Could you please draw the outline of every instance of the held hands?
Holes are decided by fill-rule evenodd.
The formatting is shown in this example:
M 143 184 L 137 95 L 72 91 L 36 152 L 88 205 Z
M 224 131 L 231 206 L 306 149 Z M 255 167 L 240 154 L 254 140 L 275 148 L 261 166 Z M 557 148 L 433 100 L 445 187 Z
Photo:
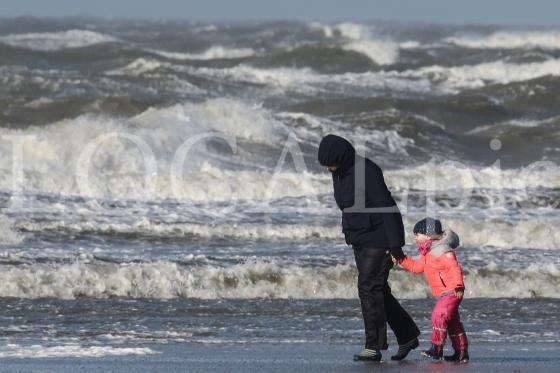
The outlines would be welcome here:
M 454 292 L 457 299 L 462 299 L 464 295 L 464 289 L 459 287 L 454 289 Z
M 398 264 L 404 259 L 405 255 L 400 247 L 394 247 L 396 248 L 391 248 L 390 247 L 389 252 L 391 254 L 391 258 L 393 262 L 393 263 Z

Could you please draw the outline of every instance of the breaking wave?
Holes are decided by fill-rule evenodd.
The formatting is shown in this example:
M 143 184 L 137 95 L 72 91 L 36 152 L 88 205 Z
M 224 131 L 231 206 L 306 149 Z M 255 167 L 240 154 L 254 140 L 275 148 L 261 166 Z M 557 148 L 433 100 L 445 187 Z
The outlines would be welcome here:
M 506 31 L 501 31 L 493 33 L 489 35 L 464 35 L 448 37 L 443 40 L 448 43 L 467 48 L 494 49 L 534 49 L 538 48 L 550 50 L 560 49 L 560 31 L 520 31 L 516 32 Z
M 173 298 L 197 298 L 206 299 L 229 298 L 291 298 L 306 299 L 353 298 L 357 297 L 356 284 L 356 270 L 353 264 L 341 264 L 329 267 L 315 266 L 299 266 L 295 264 L 282 264 L 274 261 L 252 260 L 245 263 L 224 267 L 211 265 L 185 266 L 174 262 L 162 261 L 143 263 L 130 263 L 78 262 L 71 264 L 30 264 L 4 267 L 0 274 L 0 297 L 38 298 L 47 297 L 70 299 L 82 297 L 95 298 L 117 297 L 166 299 Z M 548 297 L 557 298 L 560 284 L 560 269 L 554 264 L 538 265 L 532 264 L 522 269 L 502 269 L 491 263 L 484 268 L 464 270 L 467 297 L 511 297 L 515 298 Z M 425 298 L 430 296 L 424 278 L 397 269 L 391 273 L 391 287 L 401 298 Z
M 329 174 L 317 173 L 318 165 L 305 163 L 301 157 L 300 169 L 274 171 L 289 140 L 290 131 L 299 143 L 292 156 L 315 158 L 314 149 L 324 133 L 333 132 L 367 141 L 370 149 L 383 149 L 379 157 L 397 156 L 406 157 L 415 144 L 412 139 L 404 137 L 394 130 L 381 130 L 356 127 L 349 129 L 342 123 L 305 114 L 281 113 L 276 115 L 259 105 L 253 105 L 230 99 L 212 99 L 204 102 L 181 104 L 159 109 L 150 109 L 130 119 L 85 115 L 39 127 L 30 127 L 24 130 L 0 129 L 0 147 L 4 154 L 13 154 L 13 144 L 20 144 L 24 157 L 22 191 L 84 196 L 97 198 L 160 199 L 172 198 L 195 201 L 227 201 L 233 199 L 259 200 L 280 198 L 288 196 L 314 196 L 330 192 Z M 480 167 L 448 161 L 421 165 L 409 164 L 403 168 L 384 171 L 388 185 L 399 190 L 417 189 L 426 190 L 470 190 L 478 188 L 528 190 L 532 188 L 560 188 L 560 173 L 557 165 L 550 162 L 541 162 L 517 169 L 501 169 L 497 167 Z M 12 156 L 0 159 L 0 190 L 9 191 L 13 189 Z M 176 161 L 177 153 L 187 142 L 206 137 L 223 142 L 220 151 L 201 141 L 185 154 L 183 165 Z M 291 129 L 283 121 L 306 121 Z M 89 157 L 82 158 L 85 151 Z
M 556 59 L 551 59 L 541 62 L 536 62 L 521 64 L 517 64 L 501 61 L 497 61 L 478 64 L 452 67 L 434 66 L 424 67 L 417 70 L 406 71 L 398 74 L 404 77 L 428 78 L 433 82 L 453 90 L 481 88 L 490 84 L 505 84 L 526 81 L 546 76 L 560 76 L 560 60 Z
M 341 37 L 344 39 L 343 49 L 353 51 L 365 55 L 374 62 L 380 65 L 388 65 L 393 64 L 398 60 L 399 52 L 399 45 L 389 40 L 375 37 L 371 29 L 366 26 L 354 23 L 346 22 L 333 26 L 317 23 L 311 23 L 310 28 L 321 30 L 326 38 Z
M 11 245 L 20 243 L 24 240 L 24 236 L 19 232 L 17 228 L 14 227 L 15 222 L 11 219 L 3 215 L 0 215 L 0 245 Z
M 201 53 L 174 52 L 157 50 L 151 50 L 149 51 L 167 58 L 181 60 L 202 60 L 225 59 L 234 59 L 248 57 L 253 55 L 257 52 L 250 48 L 229 48 L 221 46 L 213 46 Z
M 418 92 L 436 94 L 455 94 L 467 89 L 476 89 L 495 84 L 507 84 L 526 81 L 546 76 L 560 76 L 560 59 L 550 59 L 542 62 L 521 63 L 517 64 L 501 61 L 488 62 L 472 65 L 455 66 L 451 67 L 435 65 L 423 67 L 417 69 L 400 71 L 392 70 L 374 72 L 334 74 L 319 74 L 308 68 L 297 69 L 293 68 L 271 68 L 265 69 L 242 65 L 224 69 L 208 68 L 198 68 L 172 67 L 175 69 L 188 71 L 194 75 L 210 77 L 254 84 L 264 84 L 285 89 L 295 90 L 301 93 L 313 94 L 324 93 L 334 90 L 348 94 L 354 89 L 355 94 L 359 94 L 361 89 L 367 88 L 379 90 L 392 90 L 398 92 Z
M 97 44 L 113 42 L 118 41 L 114 37 L 87 30 L 69 30 L 60 32 L 42 33 L 11 34 L 0 37 L 0 43 L 2 43 L 17 47 L 40 51 L 56 51 L 66 49 L 87 47 Z
M 128 222 L 120 222 L 108 223 L 92 221 L 76 222 L 57 221 L 40 223 L 25 221 L 14 224 L 13 230 L 37 233 L 43 232 L 74 233 L 92 233 L 110 235 L 121 235 L 141 237 L 158 237 L 165 238 L 176 237 L 183 238 L 279 241 L 326 240 L 344 241 L 339 224 L 325 224 L 321 225 L 268 223 L 262 222 L 258 224 L 244 223 L 210 223 L 206 224 L 194 223 L 166 223 L 141 218 Z M 520 248 L 558 250 L 560 246 L 560 231 L 555 228 L 560 222 L 557 218 L 545 217 L 533 217 L 522 220 L 485 217 L 460 218 L 441 215 L 444 226 L 458 232 L 463 247 L 492 247 L 500 249 Z M 404 223 L 408 241 L 412 244 L 409 234 L 418 218 L 405 215 Z M 323 209 L 322 214 L 331 214 L 334 219 L 338 217 L 339 211 Z

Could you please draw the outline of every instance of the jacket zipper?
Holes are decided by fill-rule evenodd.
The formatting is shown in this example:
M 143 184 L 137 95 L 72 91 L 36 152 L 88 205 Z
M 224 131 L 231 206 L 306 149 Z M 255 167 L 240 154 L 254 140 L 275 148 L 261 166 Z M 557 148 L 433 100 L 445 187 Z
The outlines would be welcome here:
M 441 282 L 444 287 L 446 287 L 445 281 L 444 283 L 441 273 L 442 272 L 438 272 L 439 277 Z

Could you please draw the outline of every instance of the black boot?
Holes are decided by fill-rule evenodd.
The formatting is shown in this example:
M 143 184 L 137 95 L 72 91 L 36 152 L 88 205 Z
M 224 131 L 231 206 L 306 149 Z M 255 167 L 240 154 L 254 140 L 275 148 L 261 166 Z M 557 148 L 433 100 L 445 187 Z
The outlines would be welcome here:
M 372 361 L 377 362 L 381 361 L 382 355 L 380 351 L 379 350 L 369 349 L 366 348 L 360 352 L 354 355 L 353 358 L 354 361 Z
M 419 344 L 418 340 L 419 339 L 415 338 L 414 339 L 402 345 L 399 345 L 399 349 L 395 355 L 391 356 L 391 360 L 403 360 L 408 354 L 411 350 L 417 348 Z
M 421 354 L 424 356 L 432 358 L 436 360 L 441 360 L 443 355 L 443 346 L 432 344 L 430 348 L 430 349 L 422 351 Z
M 453 355 L 448 355 L 443 358 L 447 361 L 461 363 L 467 363 L 469 360 L 469 356 L 468 351 L 467 349 L 464 349 L 460 350 L 455 350 Z

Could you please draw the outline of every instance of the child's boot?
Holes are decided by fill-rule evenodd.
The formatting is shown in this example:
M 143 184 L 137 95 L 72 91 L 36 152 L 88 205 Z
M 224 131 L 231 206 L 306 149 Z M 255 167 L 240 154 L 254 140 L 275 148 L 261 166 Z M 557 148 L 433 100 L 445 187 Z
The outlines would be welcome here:
M 443 358 L 447 361 L 461 363 L 466 363 L 469 361 L 469 357 L 468 350 L 466 349 L 462 349 L 458 350 L 454 350 L 454 354 L 446 356 Z
M 464 331 L 463 325 L 459 322 L 458 327 L 459 333 L 450 335 L 452 344 L 454 351 L 454 355 L 445 356 L 445 360 L 454 362 L 463 363 L 467 363 L 469 359 L 468 348 L 468 342 L 466 334 Z
M 443 346 L 441 345 L 432 344 L 430 348 L 430 349 L 422 351 L 421 355 L 432 358 L 436 360 L 441 360 L 443 355 Z

